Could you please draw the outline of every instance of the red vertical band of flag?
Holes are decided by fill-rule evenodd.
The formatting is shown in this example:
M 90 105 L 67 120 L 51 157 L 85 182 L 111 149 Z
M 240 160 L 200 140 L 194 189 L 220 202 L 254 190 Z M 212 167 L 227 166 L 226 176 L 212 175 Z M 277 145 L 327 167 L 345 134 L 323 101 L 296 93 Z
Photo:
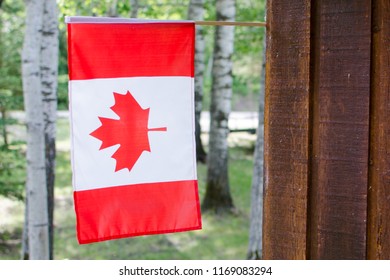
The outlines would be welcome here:
M 194 77 L 194 23 L 153 23 L 131 24 L 116 24 L 76 23 L 68 25 L 68 35 L 70 39 L 68 43 L 69 55 L 69 74 L 70 80 L 77 80 L 101 78 L 136 77 L 155 76 L 185 76 Z
M 80 191 L 74 193 L 75 205 L 78 210 L 77 216 L 78 234 L 78 238 L 81 244 L 117 238 L 152 234 L 167 233 L 198 229 L 201 223 L 199 214 L 200 210 L 199 203 L 194 203 L 194 197 L 198 202 L 197 181 L 180 181 L 178 182 L 172 182 L 134 185 L 100 189 L 89 191 Z
M 133 236 L 175 232 L 201 229 L 201 217 L 196 176 L 196 163 L 193 134 L 194 130 L 193 116 L 183 118 L 182 113 L 193 115 L 194 39 L 195 31 L 194 23 L 185 22 L 175 23 L 98 23 L 94 22 L 78 23 L 69 22 L 68 29 L 69 93 L 72 129 L 72 157 L 74 196 L 77 224 L 77 235 L 80 244 Z M 113 156 L 102 157 L 99 139 L 105 137 L 95 132 L 99 128 L 91 123 L 101 121 L 100 114 L 113 108 L 111 103 L 91 108 L 92 104 L 103 102 L 93 96 L 107 96 L 115 101 L 125 94 L 153 98 L 164 98 L 165 94 L 172 97 L 172 89 L 176 90 L 180 101 L 191 100 L 183 106 L 178 102 L 177 107 L 184 107 L 177 112 L 156 108 L 158 104 L 150 108 L 151 115 L 156 114 L 154 121 L 161 119 L 161 125 L 147 128 L 151 134 L 160 134 L 162 138 L 154 138 L 143 160 L 157 157 L 156 164 L 153 168 L 153 178 L 161 176 L 161 180 L 151 180 L 150 169 L 140 170 L 137 162 L 132 170 L 111 167 Z M 176 160 L 167 160 L 179 169 L 181 165 L 186 166 L 177 178 L 174 170 L 166 175 L 169 165 L 161 164 L 165 154 L 157 149 L 159 139 L 169 144 L 179 138 L 185 143 L 183 150 L 177 147 L 177 154 L 168 155 Z M 119 139 L 125 135 L 131 135 L 131 131 L 121 132 L 110 131 L 109 139 Z M 126 87 L 126 91 L 119 92 L 114 88 L 119 85 Z M 97 166 L 95 172 L 86 172 L 93 163 Z M 97 158 L 107 162 L 102 165 L 98 162 L 92 162 Z M 169 86 L 170 81 L 179 81 L 179 85 Z M 150 95 L 150 84 L 157 84 Z M 147 104 L 157 104 L 147 100 L 140 98 Z M 172 104 L 175 100 L 168 99 L 165 104 Z M 108 170 L 103 170 L 101 166 L 111 166 Z M 101 181 L 110 182 L 102 186 Z M 158 88 L 160 84 L 168 89 Z M 182 92 L 182 87 L 189 92 Z M 188 96 L 183 99 L 182 94 Z M 97 176 L 103 180 L 96 180 Z M 117 120 L 111 119 L 111 123 Z

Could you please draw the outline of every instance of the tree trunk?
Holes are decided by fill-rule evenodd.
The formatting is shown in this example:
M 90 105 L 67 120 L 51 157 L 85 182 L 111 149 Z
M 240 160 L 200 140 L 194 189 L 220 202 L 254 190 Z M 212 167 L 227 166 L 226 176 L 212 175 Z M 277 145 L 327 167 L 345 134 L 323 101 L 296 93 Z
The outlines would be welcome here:
M 7 119 L 6 113 L 7 111 L 6 97 L 4 96 L 2 99 L 0 96 L 0 106 L 2 125 L 2 134 L 5 148 L 6 147 L 7 149 L 8 145 L 8 141 L 6 125 Z M 0 49 L 2 46 L 2 36 L 3 30 L 2 31 L 3 22 L 2 24 L 2 19 L 0 16 Z M 3 54 L 0 54 L 0 68 L 3 67 Z M 0 1 L 0 9 L 2 4 L 1 0 Z M 4 101 L 3 99 L 4 97 Z
M 196 149 L 196 153 L 197 161 L 204 163 L 206 163 L 206 153 L 203 147 L 201 137 L 201 133 L 200 118 L 202 110 L 203 94 L 203 87 L 204 61 L 205 39 L 204 41 L 203 31 L 202 27 L 198 25 L 196 28 L 195 53 L 195 129 Z M 188 19 L 193 20 L 203 20 L 204 16 L 204 0 L 191 0 L 189 5 L 188 14 Z
M 266 38 L 264 35 L 264 42 L 260 86 L 259 107 L 258 124 L 256 144 L 254 154 L 254 162 L 252 182 L 251 201 L 250 229 L 249 232 L 249 243 L 247 257 L 249 259 L 257 260 L 262 258 L 262 231 L 263 209 L 263 162 L 264 124 L 264 108 L 265 86 L 266 47 Z
M 111 1 L 113 2 L 109 3 L 109 6 L 107 10 L 107 16 L 112 17 L 118 17 L 118 13 L 117 8 L 118 0 L 113 0 Z
M 137 18 L 138 16 L 139 3 L 138 0 L 130 0 L 130 4 L 131 10 L 130 17 L 133 18 Z
M 28 232 L 28 197 L 26 194 L 25 201 L 25 205 L 24 218 L 25 216 L 23 227 L 21 246 L 21 259 L 24 260 L 28 260 L 30 259 L 29 255 L 29 251 Z
M 228 120 L 231 108 L 232 86 L 232 58 L 234 42 L 234 27 L 226 26 L 219 26 L 216 30 L 215 37 L 214 56 L 212 72 L 213 83 L 212 87 L 211 106 L 210 136 L 209 145 L 208 166 L 206 192 L 202 207 L 203 210 L 212 210 L 217 213 L 230 211 L 234 208 L 230 190 L 228 175 L 228 146 L 227 139 L 229 131 L 228 124 Z M 222 21 L 234 21 L 235 17 L 235 0 L 216 0 L 217 20 Z
M 8 146 L 8 139 L 7 126 L 6 128 L 7 122 L 7 111 L 5 107 L 6 106 L 2 107 L 1 108 L 1 112 L 2 118 L 1 116 L 2 122 L 2 134 L 3 138 L 4 146 L 6 149 Z
M 29 252 L 30 259 L 49 259 L 48 228 L 48 219 L 47 194 L 45 166 L 45 146 L 44 127 L 43 108 L 41 92 L 40 65 L 40 52 L 42 36 L 43 6 L 44 0 L 26 0 L 26 16 L 25 35 L 22 56 L 22 68 L 24 99 L 24 103 L 26 115 L 27 135 L 27 166 L 26 197 L 28 197 L 27 212 L 28 220 Z
M 58 11 L 56 1 L 49 0 L 45 0 L 41 47 L 41 88 L 43 104 L 44 121 L 45 129 L 45 145 L 46 167 L 46 177 L 48 201 L 49 235 L 49 241 L 50 259 L 53 259 L 54 227 L 54 192 L 55 170 L 56 144 L 55 146 L 56 132 L 57 95 L 58 58 Z

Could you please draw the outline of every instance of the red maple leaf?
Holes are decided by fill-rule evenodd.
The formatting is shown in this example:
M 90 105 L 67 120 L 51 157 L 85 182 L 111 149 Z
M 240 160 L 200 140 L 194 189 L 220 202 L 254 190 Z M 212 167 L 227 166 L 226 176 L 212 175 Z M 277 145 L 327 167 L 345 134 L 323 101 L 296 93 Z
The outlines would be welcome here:
M 129 91 L 125 95 L 114 92 L 115 103 L 116 104 L 109 108 L 119 116 L 119 120 L 101 117 L 98 117 L 102 124 L 102 125 L 90 134 L 92 136 L 102 141 L 99 151 L 100 150 L 119 144 L 121 145 L 112 156 L 116 161 L 115 173 L 120 170 L 126 168 L 130 171 L 144 151 L 151 152 L 148 135 L 148 132 L 153 131 L 167 131 L 166 127 L 148 129 L 149 108 L 143 109 Z

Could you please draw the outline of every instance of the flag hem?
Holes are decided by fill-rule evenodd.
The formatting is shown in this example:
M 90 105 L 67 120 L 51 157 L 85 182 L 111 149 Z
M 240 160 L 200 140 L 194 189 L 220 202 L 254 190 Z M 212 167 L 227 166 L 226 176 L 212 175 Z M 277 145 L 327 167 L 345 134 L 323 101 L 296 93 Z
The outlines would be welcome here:
M 135 24 L 154 23 L 175 23 L 173 24 L 180 23 L 194 23 L 194 21 L 190 20 L 168 20 L 148 19 L 122 18 L 102 17 L 98 17 L 78 16 L 65 16 L 65 24 L 84 23 L 82 24 L 89 23 L 103 24 L 122 23 L 126 24 L 131 23 Z
M 189 180 L 187 181 L 176 181 L 161 183 L 155 183 L 128 185 L 121 186 L 114 188 L 99 189 L 95 190 L 77 191 L 73 192 L 76 217 L 77 240 L 79 244 L 85 244 L 122 238 L 140 236 L 171 233 L 202 229 L 201 211 L 197 180 Z M 125 219 L 136 230 L 139 226 L 138 222 L 143 225 L 143 229 L 139 231 L 128 232 L 129 228 L 120 230 L 126 233 L 105 231 L 110 228 L 105 226 L 99 228 L 95 226 L 97 225 L 100 215 L 95 212 L 105 211 L 108 200 L 107 193 L 108 189 L 117 193 L 112 196 L 118 198 L 113 201 L 117 206 L 121 207 L 121 215 L 105 212 L 105 216 L 110 221 L 107 225 L 113 222 L 117 224 L 125 225 L 122 223 Z M 169 208 L 168 212 L 172 211 L 179 215 L 159 215 L 162 213 L 149 208 L 141 213 L 137 213 L 138 206 L 133 203 L 139 201 L 143 202 L 145 197 L 163 206 Z M 182 203 L 187 200 L 191 200 L 194 202 L 187 205 L 187 210 L 181 207 L 181 212 L 175 212 L 175 201 Z M 139 194 L 138 198 L 135 198 L 132 204 L 128 204 L 126 199 L 135 194 Z M 146 228 L 153 218 L 156 222 L 156 229 Z M 188 217 L 180 216 L 187 211 L 191 211 L 191 207 L 194 211 L 192 217 Z M 87 211 L 82 207 L 77 206 L 81 200 L 84 204 L 88 203 L 90 206 Z M 133 220 L 134 224 L 128 218 L 137 216 L 137 220 Z M 162 193 L 157 196 L 152 193 L 157 190 Z M 92 197 L 90 196 L 91 192 L 97 194 Z M 142 188 L 143 192 L 141 193 L 137 188 Z M 131 207 L 122 208 L 125 204 Z M 171 224 L 164 229 L 166 223 Z M 161 191 L 165 188 L 165 193 Z M 89 198 L 86 200 L 86 194 Z
M 200 224 L 199 226 L 186 228 L 168 230 L 154 231 L 155 232 L 150 231 L 137 233 L 129 234 L 115 235 L 107 237 L 92 239 L 80 241 L 81 240 L 78 241 L 80 245 L 83 245 L 98 242 L 107 241 L 117 239 L 127 238 L 141 236 L 153 235 L 162 234 L 174 233 L 181 232 L 197 230 L 201 230 L 202 229 L 202 225 Z

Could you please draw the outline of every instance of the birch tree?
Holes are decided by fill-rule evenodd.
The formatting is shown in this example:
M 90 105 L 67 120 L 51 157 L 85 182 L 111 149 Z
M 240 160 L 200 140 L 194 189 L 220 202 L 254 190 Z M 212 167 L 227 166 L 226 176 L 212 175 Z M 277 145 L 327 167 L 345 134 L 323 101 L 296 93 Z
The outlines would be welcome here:
M 40 64 L 41 88 L 41 92 L 43 104 L 44 124 L 45 141 L 46 175 L 49 227 L 49 243 L 50 259 L 53 259 L 54 227 L 54 192 L 55 170 L 56 147 L 55 143 L 56 135 L 57 94 L 58 59 L 59 44 L 58 37 L 58 9 L 56 1 L 48 0 L 44 0 L 44 9 L 42 31 L 42 36 L 40 54 L 41 59 Z
M 201 136 L 201 132 L 200 119 L 202 110 L 203 94 L 203 87 L 204 61 L 205 41 L 202 28 L 199 24 L 196 27 L 195 52 L 195 128 L 196 148 L 196 152 L 197 160 L 204 163 L 206 162 L 206 153 L 203 147 Z M 189 4 L 188 15 L 188 19 L 198 21 L 204 20 L 204 0 L 191 0 Z
M 112 17 L 118 17 L 117 4 L 118 6 L 118 0 L 114 0 L 110 3 L 109 4 L 108 2 L 109 6 L 107 10 L 107 16 Z
M 257 137 L 254 154 L 254 162 L 251 192 L 251 210 L 250 219 L 249 242 L 247 257 L 249 259 L 262 259 L 262 232 L 263 210 L 263 165 L 264 129 L 264 106 L 265 86 L 266 46 L 265 34 L 264 36 L 264 45 L 262 63 L 260 84 L 259 109 L 258 120 Z
M 26 195 L 28 201 L 27 205 L 28 231 L 29 242 L 28 243 L 30 259 L 49 259 L 49 236 L 48 217 L 47 196 L 45 158 L 45 145 L 44 128 L 43 105 L 41 94 L 40 64 L 44 0 L 26 0 L 26 22 L 24 42 L 22 54 L 22 71 L 23 81 L 24 103 L 26 115 L 27 135 L 27 168 Z
M 137 18 L 138 16 L 139 3 L 138 0 L 130 0 L 130 5 L 131 9 L 130 16 L 132 18 Z
M 208 163 L 206 193 L 202 206 L 203 210 L 212 210 L 217 213 L 231 211 L 234 207 L 232 198 L 230 192 L 228 173 L 228 146 L 227 139 L 229 132 L 228 121 L 231 108 L 232 86 L 232 57 L 234 46 L 234 27 L 230 26 L 220 26 L 216 28 L 214 48 L 214 56 L 212 70 L 212 76 L 213 82 L 212 87 L 210 115 L 211 113 Z M 235 0 L 216 0 L 217 21 L 234 21 L 235 17 Z

